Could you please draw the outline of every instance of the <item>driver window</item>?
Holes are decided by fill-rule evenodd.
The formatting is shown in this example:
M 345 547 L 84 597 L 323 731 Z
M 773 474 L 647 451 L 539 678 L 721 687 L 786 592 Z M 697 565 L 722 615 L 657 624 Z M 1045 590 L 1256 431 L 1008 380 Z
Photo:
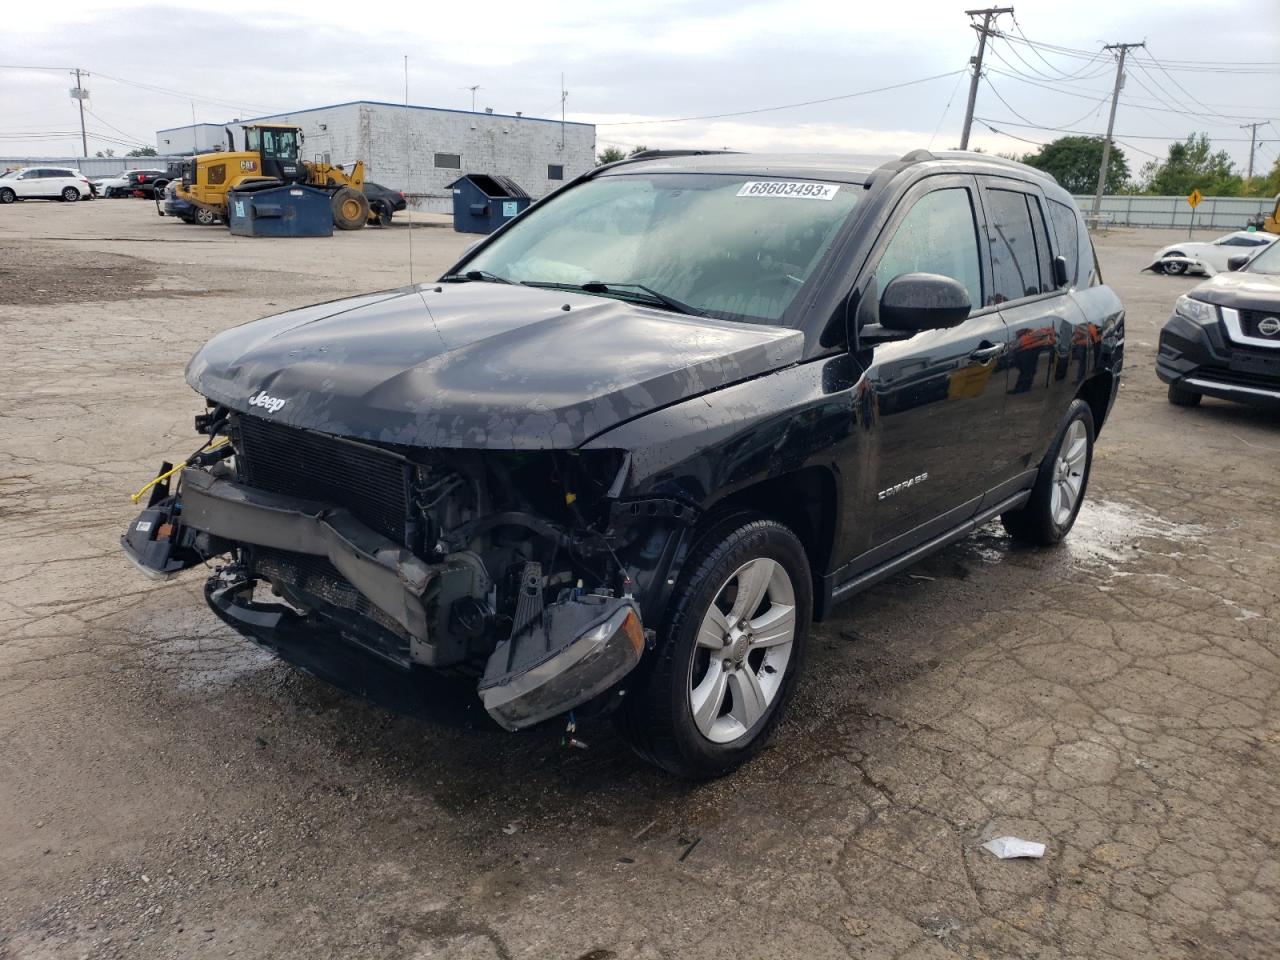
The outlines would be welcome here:
M 247 151 L 254 152 L 259 151 L 261 146 L 260 137 L 260 132 L 257 128 L 246 130 L 246 147 Z
M 917 201 L 898 226 L 875 271 L 875 282 L 879 291 L 898 275 L 919 272 L 938 274 L 957 280 L 966 287 L 975 308 L 983 303 L 976 224 L 970 191 L 965 187 L 934 190 Z

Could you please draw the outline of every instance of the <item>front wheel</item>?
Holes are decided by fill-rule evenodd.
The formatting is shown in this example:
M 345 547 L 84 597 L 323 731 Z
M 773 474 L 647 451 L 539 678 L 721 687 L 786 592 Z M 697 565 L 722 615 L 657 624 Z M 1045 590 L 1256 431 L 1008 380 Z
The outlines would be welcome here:
M 215 212 L 209 209 L 198 207 L 194 213 L 194 218 L 195 222 L 203 226 L 214 225 L 218 217 Z
M 74 187 L 68 186 L 61 191 L 61 199 L 66 202 L 77 202 L 80 198 L 80 192 Z
M 1162 265 L 1165 273 L 1171 275 L 1180 275 L 1186 272 L 1188 268 L 1186 264 L 1181 262 L 1167 262 Z M 1165 255 L 1172 257 L 1174 256 L 1179 257 L 1185 256 L 1181 252 L 1175 251 Z
M 1084 499 L 1091 467 L 1094 438 L 1094 423 L 1092 410 L 1085 401 L 1077 399 L 1070 406 L 1062 427 L 1042 462 L 1030 497 L 1022 507 L 1002 514 L 1001 520 L 1005 528 L 1015 540 L 1038 546 L 1051 546 L 1060 542 L 1073 526 Z
M 758 753 L 779 721 L 800 671 L 812 607 L 812 581 L 804 546 L 787 526 L 765 518 L 741 514 L 714 525 L 699 542 L 670 601 L 658 647 L 630 685 L 618 721 L 623 735 L 642 757 L 679 776 L 702 780 L 728 773 Z
M 364 227 L 369 217 L 369 202 L 363 193 L 350 187 L 343 187 L 334 193 L 331 203 L 334 226 L 342 230 L 357 230 Z
M 0 204 L 11 204 L 17 199 L 15 191 L 10 188 L 0 188 Z

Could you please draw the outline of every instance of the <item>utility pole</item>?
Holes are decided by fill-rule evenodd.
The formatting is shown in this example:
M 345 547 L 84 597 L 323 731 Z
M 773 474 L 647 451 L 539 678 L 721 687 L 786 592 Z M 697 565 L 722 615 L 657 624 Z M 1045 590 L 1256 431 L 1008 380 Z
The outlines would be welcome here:
M 560 136 L 559 151 L 563 152 L 564 148 L 565 128 L 565 103 L 569 92 L 564 87 L 564 75 L 562 72 L 560 85 L 561 87 L 560 96 L 561 116 L 560 127 L 561 125 Z
M 1119 50 L 1116 75 L 1108 122 L 1106 137 L 1104 141 L 1098 181 L 1092 208 L 1092 213 L 1095 218 L 1099 213 L 1107 175 L 1112 144 L 1112 137 L 1119 95 L 1124 83 L 1124 65 L 1128 49 L 1145 47 L 1145 42 L 1139 43 L 1125 43 L 1104 45 L 1104 50 Z
M 1256 132 L 1258 127 L 1265 124 L 1262 122 L 1256 122 L 1254 123 L 1241 125 L 1240 129 L 1251 129 L 1251 134 L 1249 159 L 1247 171 L 1246 182 L 1253 180 L 1254 163 L 1256 144 Z
M 476 95 L 476 90 L 481 89 L 481 85 L 477 85 L 465 86 L 459 89 L 468 90 L 471 92 L 471 111 L 475 113 Z
M 992 33 L 991 22 L 1002 13 L 1013 13 L 1014 7 L 995 7 L 983 9 L 965 11 L 966 15 L 973 17 L 981 15 L 983 20 L 981 25 L 971 23 L 972 28 L 979 32 L 979 44 L 976 57 L 971 59 L 973 69 L 960 145 L 960 150 L 967 150 L 976 102 L 977 93 L 987 38 Z
M 77 99 L 79 106 L 80 125 L 82 141 L 82 155 L 87 158 L 88 154 L 87 147 L 87 138 L 85 130 L 84 101 L 88 95 L 87 91 L 82 88 L 81 81 L 82 71 L 79 67 L 74 70 L 76 80 L 76 86 L 71 92 L 72 98 Z

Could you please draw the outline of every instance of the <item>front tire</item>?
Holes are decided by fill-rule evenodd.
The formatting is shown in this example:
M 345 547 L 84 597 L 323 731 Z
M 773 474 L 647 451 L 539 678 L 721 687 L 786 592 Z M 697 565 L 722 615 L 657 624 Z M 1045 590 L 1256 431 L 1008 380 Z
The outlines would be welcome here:
M 350 187 L 343 187 L 334 193 L 331 204 L 334 225 L 342 230 L 357 230 L 364 227 L 369 217 L 369 202 L 363 193 Z
M 1187 407 L 1197 407 L 1203 398 L 1201 394 L 1176 385 L 1171 383 L 1168 387 L 1168 402 L 1176 406 Z
M 74 187 L 68 186 L 61 191 L 61 199 L 65 202 L 77 202 L 80 198 L 80 192 Z
M 214 225 L 218 219 L 217 215 L 214 211 L 204 208 L 197 207 L 193 215 L 194 222 L 200 225 L 205 226 Z
M 1060 542 L 1072 528 L 1084 499 L 1091 468 L 1094 438 L 1094 422 L 1092 410 L 1085 401 L 1077 399 L 1071 405 L 1056 439 L 1042 462 L 1030 497 L 1022 507 L 1002 514 L 1001 522 L 1015 540 L 1037 546 L 1051 546 Z
M 1186 273 L 1188 268 L 1185 263 L 1177 262 L 1163 263 L 1163 269 L 1166 274 L 1171 275 L 1180 275 Z M 1174 256 L 1181 257 L 1185 255 L 1179 251 L 1173 251 L 1165 256 Z
M 2 188 L 0 191 L 0 204 L 11 204 L 17 199 L 15 191 L 10 188 Z
M 656 648 L 631 682 L 619 718 L 620 731 L 640 756 L 677 775 L 694 780 L 722 776 L 749 760 L 764 746 L 783 714 L 801 668 L 812 608 L 812 580 L 804 547 L 788 527 L 757 515 L 739 514 L 712 525 L 698 543 L 671 598 Z

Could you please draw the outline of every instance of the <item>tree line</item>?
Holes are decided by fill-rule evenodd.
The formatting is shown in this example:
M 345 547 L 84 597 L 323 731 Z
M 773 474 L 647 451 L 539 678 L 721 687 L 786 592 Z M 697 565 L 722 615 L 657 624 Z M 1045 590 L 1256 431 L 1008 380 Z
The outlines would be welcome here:
M 1148 160 L 1133 176 L 1123 149 L 1113 145 L 1108 164 L 1104 193 L 1186 196 L 1198 188 L 1204 196 L 1273 197 L 1280 193 L 1280 157 L 1267 169 L 1255 163 L 1254 178 L 1247 179 L 1225 150 L 1214 150 L 1206 133 L 1192 133 L 1184 140 L 1170 143 L 1165 158 Z M 1021 155 L 1005 155 L 1052 174 L 1065 189 L 1074 194 L 1093 194 L 1096 189 L 1103 146 L 1102 137 L 1065 136 L 1042 146 L 1038 151 Z

